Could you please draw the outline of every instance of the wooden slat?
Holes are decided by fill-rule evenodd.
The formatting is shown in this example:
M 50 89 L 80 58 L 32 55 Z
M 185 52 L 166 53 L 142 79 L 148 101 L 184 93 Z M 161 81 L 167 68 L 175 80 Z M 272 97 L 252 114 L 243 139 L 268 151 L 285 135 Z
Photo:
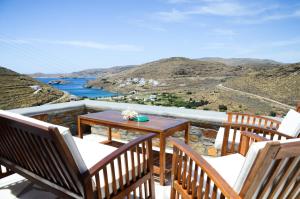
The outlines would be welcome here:
M 105 198 L 109 198 L 108 199 L 110 198 L 110 194 L 109 191 L 110 193 L 109 189 L 108 176 L 106 167 L 103 168 L 104 181 L 105 185 L 104 184 L 105 194 Z
M 202 198 L 203 194 L 203 190 L 204 180 L 204 173 L 202 169 L 200 171 L 199 185 L 198 186 L 197 193 L 197 197 L 198 199 Z
M 141 177 L 141 167 L 140 156 L 139 147 L 137 144 L 136 148 L 137 160 L 138 177 Z
M 96 182 L 96 186 L 98 199 L 102 199 L 101 186 L 99 176 L 99 174 L 96 174 L 95 176 Z
M 209 197 L 211 185 L 210 182 L 211 184 L 211 179 L 207 176 L 205 188 L 205 194 L 204 192 L 205 199 L 209 199 Z
M 191 185 L 192 181 L 191 183 L 192 171 L 193 161 L 190 157 L 189 160 L 189 166 L 188 164 L 189 168 L 188 166 L 187 181 L 187 191 L 190 195 L 192 191 L 191 189 Z
M 132 169 L 131 167 L 132 171 L 132 177 L 134 183 L 136 180 L 136 173 L 135 169 L 136 171 L 135 164 L 134 149 L 130 149 L 130 153 L 131 161 Z
M 121 162 L 121 158 L 120 155 L 117 159 L 118 163 L 119 179 L 119 185 L 121 190 L 124 190 L 123 177 L 122 166 Z
M 116 178 L 115 171 L 114 161 L 113 160 L 110 164 L 111 170 L 112 181 L 113 193 L 116 194 L 117 192 Z M 119 178 L 122 178 L 122 176 L 119 176 Z
M 186 183 L 187 181 L 186 179 L 187 175 L 186 177 L 187 173 L 187 160 L 188 158 L 186 154 L 184 154 L 183 159 L 183 164 L 182 179 L 182 185 L 185 190 L 186 188 Z
M 195 198 L 197 193 L 196 187 L 197 183 L 196 185 L 197 181 L 198 175 L 198 167 L 195 162 L 195 167 L 193 179 L 192 186 L 192 195 L 191 193 L 192 198 Z
M 270 196 L 270 197 L 274 197 L 275 193 L 277 193 L 281 187 L 283 187 L 285 182 L 289 175 L 295 167 L 298 163 L 298 158 L 290 158 L 287 162 L 284 167 L 283 173 L 279 176 L 277 177 L 279 177 L 278 181 L 272 190 L 272 192 Z
M 125 173 L 126 183 L 128 187 L 130 183 L 129 176 L 129 172 L 128 157 L 127 152 L 126 150 L 124 154 L 125 160 L 125 171 L 126 169 Z

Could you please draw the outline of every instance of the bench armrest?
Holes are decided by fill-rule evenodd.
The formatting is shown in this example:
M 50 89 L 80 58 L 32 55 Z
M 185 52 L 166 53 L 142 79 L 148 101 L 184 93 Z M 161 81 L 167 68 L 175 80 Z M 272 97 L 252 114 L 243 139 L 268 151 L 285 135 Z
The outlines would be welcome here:
M 145 183 L 149 180 L 149 195 L 154 197 L 153 165 L 152 148 L 152 138 L 157 134 L 151 133 L 141 136 L 126 144 L 122 146 L 90 168 L 83 176 L 83 180 L 85 185 L 90 186 L 92 179 L 95 178 L 96 180 L 96 185 L 97 193 L 103 196 L 103 192 L 102 194 L 100 184 L 101 178 L 104 178 L 104 189 L 105 199 L 113 196 L 117 198 L 121 197 L 122 198 L 128 195 L 138 187 Z M 113 186 L 109 185 L 109 180 L 110 178 Z M 117 182 L 121 186 L 117 187 Z M 103 188 L 103 183 L 101 185 Z
M 233 137 L 236 138 L 237 136 L 236 134 L 243 131 L 247 131 L 261 136 L 266 138 L 270 140 L 292 139 L 293 137 L 284 134 L 277 131 L 273 129 L 265 128 L 261 126 L 237 123 L 231 123 L 227 122 L 223 124 L 225 128 L 224 133 L 222 147 L 221 152 L 221 156 L 239 152 L 235 146 L 236 142 L 235 138 L 230 144 L 229 141 L 229 136 L 231 131 L 233 133 Z M 237 148 L 240 149 L 240 146 Z
M 227 197 L 225 198 L 239 199 L 240 197 L 226 181 L 222 177 L 207 161 L 198 154 L 189 146 L 184 143 L 184 142 L 174 138 L 169 138 L 169 139 L 173 145 L 173 151 L 171 185 L 171 199 L 175 197 L 175 192 L 177 192 L 181 195 L 188 196 L 183 198 L 194 198 L 200 195 L 208 198 L 212 193 L 211 198 L 215 198 L 220 190 L 221 194 L 221 198 Z M 210 186 L 213 182 L 212 192 L 210 192 Z M 206 182 L 204 179 L 205 173 L 207 176 Z
M 264 141 L 268 141 L 270 140 L 266 138 L 257 134 L 247 131 L 242 131 L 241 134 L 241 140 L 239 148 L 239 153 L 244 156 L 246 156 L 247 153 L 251 144 L 251 143 L 256 142 Z

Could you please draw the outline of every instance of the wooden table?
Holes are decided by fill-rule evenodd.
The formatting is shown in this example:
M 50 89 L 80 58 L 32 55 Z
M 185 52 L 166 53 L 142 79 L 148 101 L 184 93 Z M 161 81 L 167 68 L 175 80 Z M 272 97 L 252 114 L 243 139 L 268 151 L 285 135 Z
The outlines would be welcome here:
M 148 133 L 156 133 L 158 138 L 160 139 L 160 148 L 159 167 L 154 167 L 154 172 L 160 175 L 160 184 L 163 185 L 165 184 L 166 157 L 165 148 L 166 150 L 166 138 L 172 135 L 178 131 L 185 131 L 185 142 L 188 143 L 189 139 L 189 132 L 190 124 L 188 120 L 183 119 L 162 117 L 158 116 L 148 115 L 150 121 L 146 122 L 139 122 L 124 120 L 121 115 L 121 112 L 117 111 L 102 111 L 104 112 L 91 113 L 84 115 L 78 116 L 78 135 L 81 139 L 83 136 L 83 129 L 85 124 L 90 126 L 95 125 L 99 125 L 108 127 L 108 141 L 112 141 L 112 134 L 111 129 L 114 128 L 130 130 Z

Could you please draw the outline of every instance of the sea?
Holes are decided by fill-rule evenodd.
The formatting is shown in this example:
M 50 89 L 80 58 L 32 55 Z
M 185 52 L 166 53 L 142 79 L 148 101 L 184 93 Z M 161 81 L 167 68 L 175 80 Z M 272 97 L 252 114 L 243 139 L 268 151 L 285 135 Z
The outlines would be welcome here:
M 107 97 L 116 96 L 119 94 L 107 91 L 103 89 L 91 88 L 86 88 L 85 85 L 89 80 L 95 80 L 95 78 L 35 78 L 38 80 L 44 83 L 48 84 L 50 81 L 61 80 L 67 82 L 64 84 L 52 84 L 52 86 L 60 90 L 65 91 L 72 95 L 78 96 L 79 97 L 94 98 Z

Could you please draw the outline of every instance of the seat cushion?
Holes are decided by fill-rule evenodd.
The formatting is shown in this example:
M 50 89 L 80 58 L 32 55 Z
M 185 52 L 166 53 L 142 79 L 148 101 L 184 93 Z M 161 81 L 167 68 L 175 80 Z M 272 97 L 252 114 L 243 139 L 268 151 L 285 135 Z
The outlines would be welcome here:
M 290 136 L 295 137 L 299 136 L 300 132 L 300 113 L 296 112 L 296 111 L 291 109 L 284 118 L 281 123 L 278 129 L 278 131 L 282 133 Z
M 95 142 L 96 141 L 87 141 L 83 139 L 77 137 L 73 137 L 73 138 L 81 156 L 88 170 L 98 162 L 110 154 L 117 149 L 117 148 L 107 145 Z
M 202 156 L 224 179 L 230 185 L 233 187 L 243 166 L 245 159 L 245 157 L 237 153 L 238 154 L 233 154 L 225 156 L 219 157 Z
M 42 121 L 29 117 L 25 116 L 15 113 L 7 111 L 0 110 L 0 116 L 3 115 L 4 117 L 6 116 L 17 119 L 23 121 L 42 126 L 48 128 L 51 126 L 53 127 L 57 127 L 57 128 L 59 132 L 62 136 L 72 155 L 78 168 L 79 168 L 80 173 L 84 173 L 87 169 L 87 168 L 78 150 L 71 134 L 69 128 L 64 127 L 62 126 L 56 125 Z
M 75 137 L 73 137 L 80 154 L 82 157 L 84 162 L 88 169 L 92 168 L 94 165 L 118 149 L 117 148 L 99 143 L 94 141 L 89 141 Z M 126 174 L 125 159 L 124 154 L 120 156 L 122 172 L 123 184 L 124 186 L 126 183 Z M 107 169 L 109 188 L 109 192 L 112 193 L 113 189 L 112 182 L 113 184 L 112 174 L 112 170 L 111 165 L 107 165 Z M 114 162 L 114 170 L 116 178 L 116 184 L 117 190 L 120 186 L 119 181 L 120 177 L 119 170 L 119 165 L 117 159 Z M 99 173 L 99 177 L 102 196 L 105 197 L 104 176 L 102 169 Z M 132 171 L 133 169 L 131 160 L 131 156 L 130 152 L 127 152 L 128 162 L 129 180 L 132 180 Z M 138 157 L 137 153 L 133 153 L 134 155 L 134 163 L 135 175 L 138 176 Z M 94 189 L 96 184 L 95 177 L 92 177 Z M 143 162 L 143 158 L 141 154 L 139 158 L 141 165 Z
M 222 147 L 224 135 L 225 129 L 224 127 L 220 127 L 217 134 L 215 141 L 215 144 L 214 145 L 216 149 L 221 149 Z M 235 143 L 235 147 L 237 148 L 239 143 L 240 143 L 240 137 L 241 135 L 239 130 L 236 131 Z M 230 129 L 229 135 L 228 144 L 231 144 L 233 140 L 234 130 L 235 129 Z

